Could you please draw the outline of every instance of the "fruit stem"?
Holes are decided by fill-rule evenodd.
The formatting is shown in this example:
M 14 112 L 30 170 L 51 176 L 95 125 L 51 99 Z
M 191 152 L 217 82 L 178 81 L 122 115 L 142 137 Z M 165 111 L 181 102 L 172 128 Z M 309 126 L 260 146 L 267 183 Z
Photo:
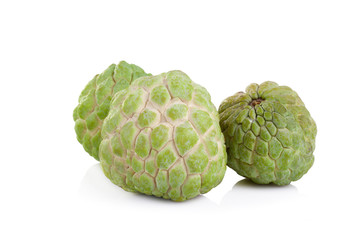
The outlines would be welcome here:
M 263 101 L 264 101 L 264 99 L 258 98 L 259 99 L 255 99 L 248 105 L 252 105 L 250 106 L 254 107 L 259 104 Z

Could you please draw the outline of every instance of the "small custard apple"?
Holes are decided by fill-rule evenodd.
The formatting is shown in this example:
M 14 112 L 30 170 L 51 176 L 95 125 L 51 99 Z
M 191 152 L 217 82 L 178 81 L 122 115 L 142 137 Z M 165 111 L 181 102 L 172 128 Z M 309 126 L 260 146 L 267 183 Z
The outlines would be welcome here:
M 132 81 L 142 76 L 150 75 L 145 73 L 143 69 L 133 64 L 129 64 L 122 60 L 118 65 L 112 64 L 103 72 L 101 74 L 97 75 L 89 82 L 81 93 L 78 106 L 73 110 L 73 118 L 75 122 L 75 129 L 78 141 L 82 144 L 86 152 L 87 152 L 96 159 L 99 160 L 98 151 L 102 139 L 101 134 L 101 128 L 104 120 L 108 114 L 109 110 L 109 106 L 112 98 L 115 93 L 128 87 Z
M 314 160 L 313 154 L 315 147 L 315 139 L 317 131 L 316 125 L 302 101 L 295 91 L 286 86 L 280 86 L 274 82 L 267 81 L 261 84 L 252 84 L 247 87 L 245 92 L 239 92 L 223 101 L 219 107 L 220 121 L 220 125 L 226 141 L 228 157 L 228 166 L 233 169 L 239 174 L 259 184 L 265 184 L 274 183 L 278 185 L 286 185 L 301 178 L 312 167 Z
M 180 71 L 171 71 L 155 76 L 145 76 L 134 81 L 128 89 L 118 92 L 112 100 L 109 114 L 103 124 L 102 133 L 103 139 L 100 145 L 100 161 L 104 174 L 115 184 L 130 192 L 138 192 L 176 201 L 182 201 L 193 198 L 198 195 L 209 191 L 221 182 L 225 173 L 227 156 L 224 138 L 220 128 L 218 113 L 211 101 L 210 96 L 206 89 L 196 84 L 184 73 Z

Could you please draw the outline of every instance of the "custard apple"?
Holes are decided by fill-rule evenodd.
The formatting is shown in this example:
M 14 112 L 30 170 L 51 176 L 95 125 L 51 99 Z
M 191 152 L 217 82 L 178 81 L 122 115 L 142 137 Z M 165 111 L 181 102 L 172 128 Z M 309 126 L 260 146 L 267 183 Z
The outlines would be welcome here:
M 219 107 L 220 121 L 220 125 L 226 141 L 228 157 L 228 166 L 233 169 L 239 174 L 250 179 L 255 183 L 264 184 L 274 183 L 278 185 L 286 185 L 301 178 L 305 174 L 306 174 L 313 164 L 314 160 L 315 139 L 317 131 L 316 125 L 309 112 L 300 98 L 295 91 L 286 86 L 280 86 L 274 82 L 267 81 L 261 84 L 252 84 L 247 87 L 245 92 L 239 92 L 223 101 Z
M 224 144 L 224 138 L 219 125 L 218 113 L 211 101 L 210 96 L 206 89 L 196 84 L 184 73 L 180 71 L 172 71 L 155 76 L 147 76 L 139 78 L 127 89 L 116 93 L 110 105 L 110 112 L 103 124 L 102 133 L 103 139 L 100 145 L 100 161 L 104 174 L 115 184 L 128 191 L 141 193 L 178 201 L 182 201 L 193 198 L 198 195 L 209 191 L 222 181 L 226 168 L 226 148 Z
M 128 87 L 131 83 L 131 82 L 139 77 L 148 75 L 139 67 L 133 64 L 129 64 L 122 60 L 118 65 L 112 64 L 106 70 L 100 74 L 95 76 L 86 86 L 79 98 L 79 103 L 73 112 L 73 118 L 75 122 L 75 129 L 78 141 L 82 144 L 86 152 L 87 152 L 96 159 L 99 160 L 98 151 L 102 139 L 101 134 L 101 128 L 104 120 L 108 114 L 109 110 L 109 106 L 112 98 L 115 93 Z

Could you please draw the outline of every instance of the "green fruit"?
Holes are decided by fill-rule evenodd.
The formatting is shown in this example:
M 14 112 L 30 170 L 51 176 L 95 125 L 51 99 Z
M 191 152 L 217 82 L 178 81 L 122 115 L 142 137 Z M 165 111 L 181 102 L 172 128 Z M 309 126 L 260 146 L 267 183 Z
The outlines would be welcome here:
M 315 139 L 317 131 L 316 125 L 297 93 L 290 88 L 285 86 L 280 86 L 273 82 L 268 81 L 261 84 L 252 84 L 247 87 L 246 92 L 239 92 L 223 101 L 219 108 L 220 118 L 220 125 L 225 138 L 228 156 L 228 166 L 235 170 L 239 174 L 250 179 L 256 183 L 263 184 L 274 183 L 278 185 L 286 185 L 301 178 L 312 167 L 314 160 L 313 154 L 315 147 Z
M 112 64 L 101 74 L 97 75 L 89 82 L 81 93 L 78 106 L 73 110 L 73 118 L 75 122 L 75 129 L 78 141 L 82 144 L 85 150 L 96 159 L 99 160 L 98 151 L 99 153 L 99 146 L 102 139 L 101 134 L 101 130 L 104 119 L 107 117 L 109 110 L 110 103 L 114 94 L 121 90 L 128 88 L 132 81 L 142 76 L 148 75 L 139 67 L 133 64 L 129 64 L 122 60 L 118 65 Z
M 111 103 L 109 115 L 105 120 L 102 130 L 103 139 L 100 146 L 100 162 L 105 175 L 114 183 L 127 191 L 138 192 L 176 201 L 183 201 L 209 191 L 222 181 L 226 168 L 226 149 L 223 135 L 220 128 L 218 113 L 211 101 L 210 96 L 204 88 L 196 84 L 184 73 L 180 71 L 172 71 L 156 76 L 149 76 L 138 78 L 128 89 L 118 92 L 114 97 Z

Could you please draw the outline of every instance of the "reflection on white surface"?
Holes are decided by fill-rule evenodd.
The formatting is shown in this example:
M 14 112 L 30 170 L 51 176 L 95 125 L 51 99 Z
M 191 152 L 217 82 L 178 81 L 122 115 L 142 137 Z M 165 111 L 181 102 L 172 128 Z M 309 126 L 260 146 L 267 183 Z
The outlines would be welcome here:
M 244 179 L 236 183 L 230 191 L 225 194 L 220 203 L 220 206 L 205 196 L 201 195 L 193 199 L 183 202 L 176 202 L 152 196 L 148 196 L 141 194 L 128 192 L 112 183 L 102 172 L 100 164 L 98 163 L 89 168 L 84 177 L 80 185 L 79 192 L 80 199 L 85 202 L 104 204 L 121 208 L 134 208 L 143 210 L 148 209 L 168 210 L 177 209 L 188 211 L 200 211 L 212 209 L 217 209 L 231 207 L 249 207 L 268 206 L 274 204 L 278 204 L 291 203 L 295 201 L 299 198 L 299 194 L 297 188 L 291 184 L 286 186 L 268 185 L 258 185 L 247 179 Z
M 100 164 L 98 163 L 89 168 L 84 177 L 80 185 L 79 194 L 80 199 L 84 201 L 97 202 L 115 205 L 119 207 L 134 208 L 152 208 L 170 208 L 174 207 L 182 209 L 186 209 L 186 205 L 192 205 L 191 210 L 203 210 L 211 208 L 216 208 L 219 206 L 206 197 L 201 195 L 193 199 L 182 202 L 176 202 L 152 196 L 148 196 L 141 194 L 128 192 L 112 183 L 103 173 Z
M 291 184 L 286 186 L 278 186 L 273 184 L 265 185 L 254 184 L 251 180 L 247 179 L 243 179 L 235 184 L 231 190 L 224 196 L 221 202 L 222 207 L 232 206 L 230 207 L 237 206 L 241 207 L 252 206 L 259 206 L 273 204 L 279 204 L 283 203 L 296 200 L 299 195 L 297 188 Z

